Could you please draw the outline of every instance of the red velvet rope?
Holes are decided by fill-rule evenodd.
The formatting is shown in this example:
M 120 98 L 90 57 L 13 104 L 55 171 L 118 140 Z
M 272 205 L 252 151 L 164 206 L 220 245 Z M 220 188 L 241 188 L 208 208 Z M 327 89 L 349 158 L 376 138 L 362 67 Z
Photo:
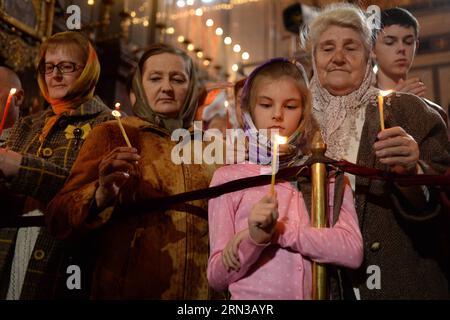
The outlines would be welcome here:
M 285 168 L 281 170 L 277 173 L 277 180 L 292 180 L 299 176 L 309 176 L 309 166 L 316 162 L 327 163 L 330 171 L 335 170 L 367 178 L 373 180 L 384 180 L 390 182 L 395 182 L 402 186 L 421 185 L 434 186 L 438 187 L 443 206 L 450 208 L 450 168 L 442 175 L 414 174 L 406 174 L 402 175 L 378 169 L 360 166 L 343 160 L 338 161 L 324 157 L 311 157 L 304 165 Z M 257 186 L 269 184 L 271 181 L 271 175 L 260 175 L 231 181 L 224 184 L 208 188 L 178 194 L 160 197 L 136 204 L 126 204 L 128 211 L 152 211 L 169 207 L 173 207 L 174 205 L 200 199 L 217 197 L 223 194 Z M 15 216 L 0 219 L 0 227 L 17 227 L 40 226 L 45 225 L 44 216 L 31 217 Z

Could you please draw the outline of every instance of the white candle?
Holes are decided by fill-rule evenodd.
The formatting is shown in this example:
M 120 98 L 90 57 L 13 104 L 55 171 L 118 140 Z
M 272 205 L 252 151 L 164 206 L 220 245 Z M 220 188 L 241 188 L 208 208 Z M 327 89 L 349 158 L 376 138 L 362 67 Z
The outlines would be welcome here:
M 380 92 L 378 96 L 378 106 L 379 110 L 380 124 L 381 130 L 382 132 L 385 128 L 384 119 L 384 97 L 390 94 L 394 90 L 385 90 L 387 91 L 380 90 Z
M 117 121 L 123 136 L 128 147 L 132 147 L 125 130 L 122 124 L 121 119 L 121 115 L 119 111 L 120 109 L 120 103 L 116 103 L 115 105 L 115 109 L 116 110 L 112 111 L 112 115 L 116 118 Z
M 272 154 L 272 171 L 271 190 L 271 194 L 274 195 L 275 193 L 274 187 L 275 185 L 275 178 L 277 169 L 278 155 L 278 148 L 279 144 L 284 144 L 287 142 L 287 138 L 276 134 L 274 136 Z

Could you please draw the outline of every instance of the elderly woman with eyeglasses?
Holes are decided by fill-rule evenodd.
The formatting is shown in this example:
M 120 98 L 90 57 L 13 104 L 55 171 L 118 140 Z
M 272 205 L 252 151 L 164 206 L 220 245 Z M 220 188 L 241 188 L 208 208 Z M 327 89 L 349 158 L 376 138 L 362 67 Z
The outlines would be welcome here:
M 51 107 L 39 113 L 22 118 L 15 125 L 7 143 L 7 148 L 0 148 L 0 183 L 5 184 L 13 192 L 31 197 L 35 201 L 26 201 L 26 212 L 16 212 L 20 214 L 30 212 L 40 214 L 39 210 L 46 205 L 63 185 L 83 143 L 93 127 L 100 123 L 113 118 L 109 109 L 94 93 L 100 72 L 100 65 L 94 48 L 82 34 L 75 32 L 63 32 L 54 35 L 43 42 L 40 49 L 38 69 L 38 83 L 42 94 Z M 59 290 L 65 286 L 66 277 L 62 278 L 62 287 L 57 287 L 55 280 L 59 277 L 56 268 L 62 267 L 65 276 L 66 270 L 62 256 L 58 254 L 62 244 L 53 240 L 44 228 L 26 228 L 20 230 L 17 236 L 15 257 L 12 266 L 12 274 L 7 295 L 9 299 L 51 298 L 61 294 Z M 14 232 L 5 234 L 5 230 L 1 230 L 0 239 L 13 241 L 16 237 Z M 0 270 L 5 270 L 5 261 L 0 260 Z M 27 272 L 17 272 L 28 268 Z M 4 259 L 9 255 L 0 255 Z
M 310 86 L 313 96 L 313 112 L 320 125 L 323 137 L 328 146 L 328 156 L 337 159 L 343 158 L 362 166 L 380 169 L 401 174 L 442 174 L 450 164 L 450 150 L 445 124 L 438 113 L 412 94 L 394 93 L 385 98 L 385 129 L 381 130 L 377 102 L 378 89 L 374 87 L 374 77 L 371 66 L 370 55 L 372 42 L 370 29 L 364 14 L 359 8 L 349 4 L 336 4 L 325 9 L 312 21 L 307 36 L 307 49 L 312 55 L 314 74 Z M 402 186 L 392 183 L 352 176 L 351 181 L 355 192 L 357 212 L 364 241 L 364 262 L 358 272 L 351 272 L 352 283 L 361 299 L 426 299 L 449 298 L 448 273 L 448 218 L 437 199 L 437 192 L 432 187 L 418 186 Z

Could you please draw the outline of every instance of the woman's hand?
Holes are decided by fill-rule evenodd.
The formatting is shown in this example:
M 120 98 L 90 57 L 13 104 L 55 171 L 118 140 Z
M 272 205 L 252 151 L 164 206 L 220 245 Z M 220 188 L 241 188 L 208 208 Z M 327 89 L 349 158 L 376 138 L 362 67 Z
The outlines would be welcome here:
M 252 240 L 259 244 L 267 243 L 271 240 L 276 228 L 278 216 L 278 203 L 275 195 L 268 195 L 264 196 L 261 200 L 254 205 L 250 213 L 248 220 L 249 230 L 249 234 Z
M 117 147 L 108 154 L 104 158 L 99 165 L 99 185 L 95 195 L 96 203 L 98 208 L 102 208 L 108 204 L 108 202 L 118 195 L 120 189 L 126 182 L 129 178 L 131 173 L 135 172 L 134 168 L 140 158 L 135 148 L 123 147 Z
M 240 268 L 240 264 L 238 252 L 239 245 L 244 238 L 249 236 L 249 231 L 250 230 L 246 229 L 241 231 L 234 235 L 234 236 L 228 243 L 222 252 L 222 262 L 229 273 L 232 270 L 238 272 Z
M 419 148 L 417 143 L 414 138 L 405 132 L 403 128 L 399 127 L 395 127 L 382 130 L 377 136 L 379 140 L 374 145 L 375 154 L 380 162 L 389 166 L 391 171 L 401 174 L 413 174 L 417 172 L 417 168 L 419 157 Z
M 406 80 L 400 79 L 400 80 L 397 84 L 394 89 L 394 91 L 403 92 L 414 94 L 420 97 L 424 97 L 426 93 L 426 89 L 427 89 L 423 82 L 422 83 L 418 77 L 414 77 Z
M 20 166 L 22 160 L 22 156 L 21 154 L 4 148 L 0 148 L 0 171 L 2 174 L 6 179 L 10 179 L 14 177 L 14 176 L 18 174 Z

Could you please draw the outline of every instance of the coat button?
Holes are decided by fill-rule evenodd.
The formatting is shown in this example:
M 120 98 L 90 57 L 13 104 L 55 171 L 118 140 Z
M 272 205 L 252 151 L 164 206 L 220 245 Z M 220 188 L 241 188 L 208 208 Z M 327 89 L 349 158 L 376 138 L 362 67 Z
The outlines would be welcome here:
M 43 157 L 49 158 L 50 157 L 53 155 L 53 150 L 50 148 L 47 147 L 43 149 L 42 152 Z
M 43 250 L 39 249 L 38 249 L 34 251 L 33 256 L 36 260 L 42 260 L 44 258 L 45 254 Z
M 381 246 L 380 242 L 376 242 L 378 241 L 374 242 L 373 242 L 370 247 L 370 250 L 374 252 L 378 251 L 380 248 L 380 244 Z

